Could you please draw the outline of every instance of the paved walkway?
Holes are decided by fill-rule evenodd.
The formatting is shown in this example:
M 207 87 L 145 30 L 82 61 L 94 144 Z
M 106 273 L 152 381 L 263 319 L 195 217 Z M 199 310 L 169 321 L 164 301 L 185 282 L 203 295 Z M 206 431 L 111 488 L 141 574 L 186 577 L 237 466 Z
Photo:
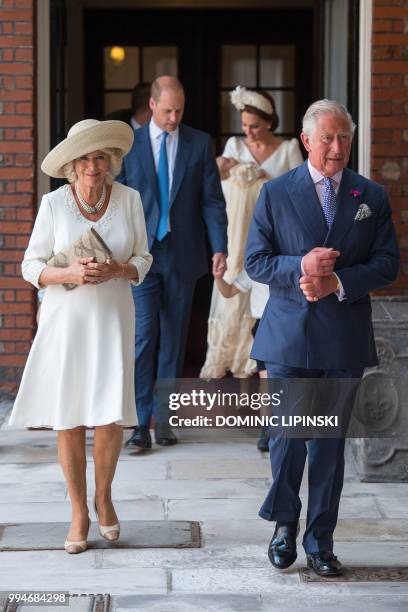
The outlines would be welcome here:
M 203 540 L 201 549 L 89 550 L 77 556 L 69 556 L 64 551 L 0 552 L 0 590 L 68 590 L 74 593 L 111 593 L 114 597 L 114 608 L 117 612 L 136 610 L 147 612 L 240 611 L 245 612 L 312 609 L 316 612 L 328 611 L 353 612 L 365 608 L 368 612 L 408 610 L 408 583 L 301 583 L 298 570 L 306 562 L 301 548 L 296 565 L 281 574 L 270 565 L 266 552 L 274 525 L 257 518 L 257 511 L 267 490 L 270 477 L 269 458 L 256 450 L 254 435 L 236 430 L 184 430 L 181 434 L 183 442 L 172 448 L 155 447 L 151 452 L 140 455 L 124 450 L 121 455 L 114 487 L 114 500 L 121 520 L 195 520 L 201 523 Z M 406 484 L 361 484 L 348 466 L 336 537 L 336 552 L 343 563 L 355 566 L 408 565 L 408 488 Z M 57 460 L 54 432 L 10 431 L 4 423 L 0 431 L 0 523 L 69 521 L 70 513 L 65 484 Z M 89 495 L 92 496 L 91 431 L 89 437 Z

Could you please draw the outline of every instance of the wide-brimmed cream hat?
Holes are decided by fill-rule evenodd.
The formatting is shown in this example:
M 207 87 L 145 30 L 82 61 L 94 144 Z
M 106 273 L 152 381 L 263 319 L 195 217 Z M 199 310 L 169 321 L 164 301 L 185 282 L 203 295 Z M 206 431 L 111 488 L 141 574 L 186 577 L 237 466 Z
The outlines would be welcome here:
M 41 170 L 46 174 L 55 178 L 65 178 L 61 168 L 69 162 L 82 156 L 97 150 L 108 148 L 116 148 L 122 151 L 123 156 L 129 151 L 133 143 L 134 137 L 133 129 L 127 123 L 117 120 L 100 121 L 93 119 L 85 119 L 73 125 L 70 129 L 66 138 L 52 149 L 44 159 L 41 165 Z

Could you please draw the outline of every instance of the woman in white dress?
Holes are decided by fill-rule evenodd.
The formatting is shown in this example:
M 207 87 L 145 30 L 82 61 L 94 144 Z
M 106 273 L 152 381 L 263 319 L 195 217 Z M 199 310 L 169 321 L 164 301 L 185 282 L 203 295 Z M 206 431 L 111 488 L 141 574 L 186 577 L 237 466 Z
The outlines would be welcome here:
M 303 162 L 297 139 L 285 140 L 273 133 L 280 124 L 273 99 L 267 92 L 249 90 L 239 86 L 231 94 L 231 102 L 240 113 L 244 137 L 232 137 L 227 141 L 223 154 L 217 161 L 220 171 L 225 199 L 227 204 L 228 228 L 228 269 L 224 276 L 225 281 L 231 284 L 244 268 L 244 251 L 248 230 L 252 215 L 261 187 L 265 181 L 278 177 Z M 255 322 L 250 313 L 248 293 L 240 293 L 228 300 L 224 298 L 214 283 L 208 326 L 208 344 L 206 360 L 200 374 L 201 378 L 222 378 L 228 370 L 236 377 L 241 378 L 250 375 L 253 371 L 254 363 L 248 360 L 252 344 L 251 330 Z
M 133 426 L 137 423 L 134 395 L 134 327 L 135 315 L 130 283 L 141 284 L 152 263 L 152 258 L 148 251 L 143 209 L 138 192 L 112 181 L 120 169 L 122 157 L 127 153 L 133 143 L 133 129 L 121 121 L 99 121 L 88 119 L 75 124 L 70 130 L 66 139 L 55 147 L 44 159 L 42 169 L 48 176 L 66 178 L 70 182 L 43 197 L 22 266 L 23 277 L 37 288 L 46 287 L 38 329 L 27 361 L 9 425 L 23 427 L 51 427 L 58 431 L 58 455 L 67 484 L 72 507 L 72 521 L 65 545 L 67 553 L 78 553 L 86 550 L 89 521 L 87 501 L 85 435 L 87 427 L 95 427 L 93 454 L 95 469 L 95 492 L 94 505 L 101 535 L 111 541 L 118 539 L 120 528 L 111 497 L 111 486 L 122 443 L 123 426 Z M 97 263 L 90 257 L 79 259 L 66 267 L 55 267 L 46 264 L 53 255 L 65 250 L 87 232 L 94 227 L 113 254 L 103 263 Z M 68 284 L 75 289 L 66 290 Z

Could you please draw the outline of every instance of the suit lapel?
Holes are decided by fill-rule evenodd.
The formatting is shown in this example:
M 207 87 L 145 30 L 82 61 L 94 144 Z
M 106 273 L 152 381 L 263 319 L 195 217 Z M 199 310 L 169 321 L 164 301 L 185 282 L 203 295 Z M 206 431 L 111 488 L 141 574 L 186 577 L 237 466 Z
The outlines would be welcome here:
M 345 235 L 349 232 L 354 222 L 354 219 L 361 201 L 361 197 L 357 197 L 353 195 L 353 191 L 357 191 L 362 195 L 363 187 L 360 177 L 345 167 L 342 177 L 337 197 L 336 212 L 335 218 L 325 241 L 325 246 L 329 246 L 334 248 L 338 248 Z
M 191 143 L 182 126 L 180 124 L 176 157 L 171 190 L 170 197 L 170 207 L 173 204 L 187 168 L 189 157 L 191 153 Z
M 306 161 L 302 166 L 300 166 L 294 176 L 294 180 L 287 183 L 287 190 L 292 203 L 298 214 L 299 218 L 317 246 L 323 245 L 327 234 L 327 226 L 321 206 L 317 195 L 316 190 L 310 175 Z
M 157 177 L 150 138 L 149 123 L 136 131 L 136 147 L 140 146 L 142 166 L 149 184 L 151 185 L 155 194 L 157 201 L 158 199 L 158 192 Z

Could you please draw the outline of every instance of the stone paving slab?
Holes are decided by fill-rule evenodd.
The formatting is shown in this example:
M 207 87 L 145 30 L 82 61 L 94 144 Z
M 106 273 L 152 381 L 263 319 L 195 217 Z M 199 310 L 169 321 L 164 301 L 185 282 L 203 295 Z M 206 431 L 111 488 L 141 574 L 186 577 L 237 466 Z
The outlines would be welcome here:
M 27 481 L 26 482 L 16 483 L 3 483 L 1 486 L 1 503 L 7 502 L 16 504 L 18 503 L 30 501 L 37 502 L 64 501 L 66 498 L 67 491 L 64 483 L 50 483 L 46 482 L 38 483 L 31 483 Z
M 278 589 L 289 593 L 302 588 L 298 576 L 298 572 L 292 568 L 284 572 L 277 570 L 271 566 L 266 568 L 219 568 L 215 569 L 209 568 L 173 569 L 172 574 L 172 593 L 179 593 L 193 592 L 206 594 L 211 593 L 250 593 L 257 594 L 261 593 L 274 592 Z
M 254 497 L 262 501 L 269 487 L 268 482 L 264 479 L 249 479 L 245 480 L 233 479 L 178 480 L 148 481 L 143 480 L 135 481 L 134 486 L 130 487 L 128 483 L 115 479 L 112 488 L 114 500 L 128 500 L 145 496 L 154 497 L 165 499 L 194 499 L 198 500 L 208 498 L 222 498 L 226 497 L 237 498 L 247 498 Z
M 208 462 L 198 461 L 190 458 L 190 460 L 174 460 L 169 462 L 169 466 L 170 478 L 175 479 L 209 479 L 228 478 L 232 479 L 255 478 L 269 478 L 271 474 L 270 462 L 255 458 L 233 459 L 217 459 L 215 458 Z
M 109 542 L 99 536 L 96 524 L 91 525 L 88 544 L 89 548 L 163 548 L 170 547 L 179 548 L 200 546 L 200 532 L 198 523 L 187 521 L 123 521 L 121 525 L 121 538 L 116 542 Z M 4 550 L 8 551 L 35 550 L 49 550 L 62 549 L 70 524 L 61 522 L 57 523 L 31 523 L 0 525 L 0 551 Z
M 358 600 L 355 595 L 351 594 L 327 592 L 322 589 L 318 592 L 314 593 L 302 593 L 297 595 L 276 593 L 272 596 L 261 596 L 262 601 L 261 612 L 271 612 L 287 610 L 291 612 L 305 612 L 305 608 L 317 612 L 356 612 L 359 610 L 366 610 L 370 612 L 407 612 L 406 599 L 405 595 L 398 595 L 391 591 L 386 594 L 378 594 L 375 596 L 370 592 L 371 585 L 366 585 L 367 593 L 359 595 Z M 229 612 L 233 612 L 232 608 Z
M 270 537 L 260 544 L 245 544 L 237 543 L 226 546 L 218 546 L 205 547 L 198 549 L 186 549 L 181 552 L 169 549 L 163 550 L 146 549 L 140 550 L 135 555 L 132 551 L 124 550 L 107 550 L 101 551 L 101 563 L 103 567 L 143 567 L 160 565 L 168 569 L 177 568 L 215 568 L 256 567 L 271 568 L 267 553 Z M 393 542 L 378 543 L 370 542 L 363 547 L 357 542 L 335 542 L 335 551 L 345 566 L 352 565 L 382 565 L 386 564 L 403 566 L 407 564 L 408 556 L 408 542 L 404 544 L 397 544 Z M 293 567 L 299 568 L 305 566 L 306 560 L 299 538 L 298 543 L 298 559 Z
M 237 508 L 239 506 L 239 515 L 241 519 L 256 519 L 260 504 L 260 500 L 257 498 L 248 499 L 238 498 L 231 499 L 226 498 L 222 499 L 210 499 L 168 500 L 168 518 L 175 520 L 186 520 L 186 517 L 192 517 L 192 520 L 200 520 L 204 521 L 214 519 L 228 519 L 236 516 Z
M 49 604 L 42 606 L 38 604 L 35 606 L 28 604 L 27 605 L 21 604 L 16 606 L 13 604 L 9 604 L 7 608 L 2 599 L 0 599 L 0 612 L 33 612 L 33 610 L 41 610 L 49 612 L 61 612 L 61 610 L 65 610 L 69 612 L 110 612 L 112 600 L 109 595 L 86 595 L 69 597 L 68 593 L 66 606 L 61 605 L 54 606 Z
M 326 612 L 330 609 L 336 612 L 356 612 L 356 605 L 372 612 L 406 612 L 406 598 L 391 594 L 374 598 L 369 595 L 360 598 L 358 602 L 351 596 L 342 595 L 341 600 L 336 595 L 318 594 L 311 599 L 305 593 L 302 598 L 286 594 L 282 595 L 278 590 L 273 596 L 243 594 L 238 596 L 233 594 L 200 595 L 178 595 L 170 594 L 166 596 L 127 596 L 114 598 L 115 604 L 115 612 L 127 612 L 131 610 L 140 610 L 154 612 L 276 612 L 287 610 L 294 612 L 305 612 L 305 605 L 314 612 Z
M 223 498 L 225 499 L 204 499 L 174 500 L 170 499 L 168 503 L 168 517 L 172 519 L 211 520 L 232 518 L 236 516 L 238 506 L 240 519 L 253 519 L 257 517 L 263 498 L 237 499 Z M 363 516 L 367 518 L 381 518 L 382 514 L 379 510 L 374 496 L 366 495 L 350 497 L 343 496 L 340 506 L 340 514 L 341 518 L 359 518 Z M 306 518 L 307 506 L 302 506 L 301 515 L 302 518 Z
M 252 612 L 261 612 L 263 609 L 262 599 L 260 595 L 232 594 L 202 595 L 190 594 L 178 596 L 172 594 L 165 597 L 148 595 L 139 597 L 133 596 L 115 597 L 115 612 L 125 612 L 136 610 L 140 610 L 152 612 Z
M 254 568 L 196 569 L 175 569 L 172 573 L 172 593 L 187 592 L 206 593 L 235 593 L 239 592 L 246 593 L 274 593 L 279 590 L 290 596 L 296 595 L 298 599 L 309 598 L 309 594 L 324 589 L 329 589 L 333 592 L 344 593 L 349 593 L 352 588 L 354 593 L 365 592 L 373 587 L 374 592 L 385 594 L 393 592 L 408 597 L 408 582 L 390 584 L 385 582 L 371 584 L 363 583 L 347 583 L 333 582 L 329 585 L 318 582 L 314 583 L 301 583 L 298 576 L 298 571 L 293 567 L 281 572 L 270 566 L 270 568 Z M 358 588 L 354 592 L 354 587 Z
M 12 520 L 19 523 L 26 522 L 68 522 L 71 518 L 71 507 L 69 501 L 67 500 L 63 502 L 51 502 L 47 503 L 35 502 L 20 503 L 16 504 L 11 502 L 5 503 L 0 502 L 0 523 L 6 523 Z M 138 520 L 143 520 L 148 517 L 151 520 L 160 520 L 165 518 L 165 504 L 163 500 L 156 498 L 150 498 L 146 497 L 129 501 L 120 501 L 114 500 L 115 506 L 121 521 Z M 90 510 L 90 516 L 92 521 L 96 520 L 92 506 L 92 498 L 89 498 L 88 503 Z
M 34 446 L 26 444 L 19 445 L 11 444 L 5 444 L 1 435 L 0 440 L 0 464 L 21 463 L 29 464 L 42 463 L 56 463 L 58 458 L 56 447 L 48 447 Z
M 69 555 L 63 550 L 59 550 L 11 551 L 2 551 L 0 554 L 0 574 L 2 587 L 7 585 L 7 578 L 5 581 L 4 576 L 16 574 L 21 576 L 31 573 L 31 571 L 42 571 L 45 573 L 57 570 L 60 573 L 81 572 L 85 570 L 102 568 L 103 549 L 92 548 L 80 554 L 74 555 Z M 49 590 L 52 585 L 48 585 Z
M 271 539 L 274 528 L 274 523 L 259 519 L 246 520 L 234 519 L 226 520 L 207 520 L 202 523 L 202 538 L 207 546 L 220 545 L 227 545 L 239 542 L 243 544 L 260 544 Z M 335 542 L 360 542 L 363 549 L 365 542 L 383 542 L 390 541 L 399 543 L 408 541 L 408 519 L 383 519 L 379 520 L 359 518 L 351 519 L 344 519 L 340 518 L 335 533 Z M 303 533 L 305 526 L 304 520 L 300 520 L 300 533 Z
M 376 495 L 378 506 L 382 514 L 386 517 L 390 519 L 395 518 L 406 517 L 408 520 L 408 487 L 405 492 L 400 494 L 399 496 Z
M 381 542 L 385 541 L 408 542 L 408 519 L 387 519 L 377 520 L 361 518 L 359 519 L 340 519 L 335 532 L 335 541 L 357 541 L 362 542 L 377 541 Z
M 350 481 L 346 480 L 344 484 L 343 493 L 349 495 L 357 495 L 366 494 L 375 495 L 379 498 L 394 498 L 407 499 L 408 495 L 408 483 L 383 483 L 363 482 L 365 483 L 358 482 L 355 478 Z M 406 510 L 408 513 L 408 504 Z
M 269 464 L 269 457 L 267 453 L 260 453 L 256 448 L 256 439 L 250 442 L 243 442 L 237 439 L 233 444 L 229 443 L 205 441 L 192 441 L 180 440 L 178 444 L 168 447 L 160 447 L 154 444 L 152 450 L 143 452 L 132 451 L 129 447 L 124 450 L 121 455 L 121 460 L 187 460 L 192 457 L 196 460 L 201 459 L 208 461 L 208 458 L 214 456 L 220 456 L 228 458 L 235 458 L 239 459 L 247 457 L 250 459 L 256 458 Z M 220 453 L 220 447 L 224 448 Z
M 110 595 L 145 594 L 166 594 L 168 590 L 168 572 L 160 568 L 140 568 L 133 573 L 126 572 L 121 569 L 117 570 L 96 568 L 87 568 L 79 569 L 75 567 L 75 560 L 73 560 L 71 571 L 67 572 L 57 566 L 52 569 L 44 571 L 40 565 L 28 568 L 23 576 L 21 572 L 13 574 L 9 572 L 0 573 L 0 582 L 2 589 L 7 591 L 20 590 L 24 584 L 24 590 L 40 590 L 67 591 L 78 594 L 95 593 L 104 593 L 109 589 Z M 72 557 L 88 556 L 90 550 L 80 555 L 72 555 Z M 37 608 L 31 608 L 32 612 L 40 612 Z M 46 607 L 41 612 L 47 612 Z M 61 612 L 66 609 L 61 607 Z
M 68 603 L 64 606 L 61 605 L 57 606 L 49 605 L 42 607 L 42 610 L 48 612 L 62 612 L 60 610 L 72 612 L 110 612 L 111 610 L 112 598 L 108 595 L 84 595 L 68 597 Z M 34 606 L 28 604 L 26 605 L 20 605 L 16 608 L 4 608 L 4 612 L 32 612 L 39 609 L 42 606 Z
M 0 483 L 15 482 L 28 482 L 32 483 L 43 482 L 65 482 L 62 470 L 58 463 L 22 464 L 0 464 Z M 148 462 L 138 463 L 137 461 L 131 462 L 125 462 L 119 461 L 116 472 L 116 479 L 120 480 L 128 484 L 131 483 L 136 485 L 139 480 L 161 480 L 167 478 L 168 468 L 167 462 Z M 90 484 L 94 479 L 94 466 L 93 461 L 88 461 L 87 468 L 87 479 Z
M 263 545 L 236 545 L 228 547 L 206 547 L 198 549 L 185 549 L 181 551 L 168 549 L 164 550 L 145 549 L 137 551 L 137 555 L 133 551 L 123 550 L 103 550 L 101 563 L 104 568 L 124 567 L 133 568 L 159 565 L 170 570 L 176 568 L 203 568 L 248 567 L 271 567 L 266 552 L 267 543 Z

